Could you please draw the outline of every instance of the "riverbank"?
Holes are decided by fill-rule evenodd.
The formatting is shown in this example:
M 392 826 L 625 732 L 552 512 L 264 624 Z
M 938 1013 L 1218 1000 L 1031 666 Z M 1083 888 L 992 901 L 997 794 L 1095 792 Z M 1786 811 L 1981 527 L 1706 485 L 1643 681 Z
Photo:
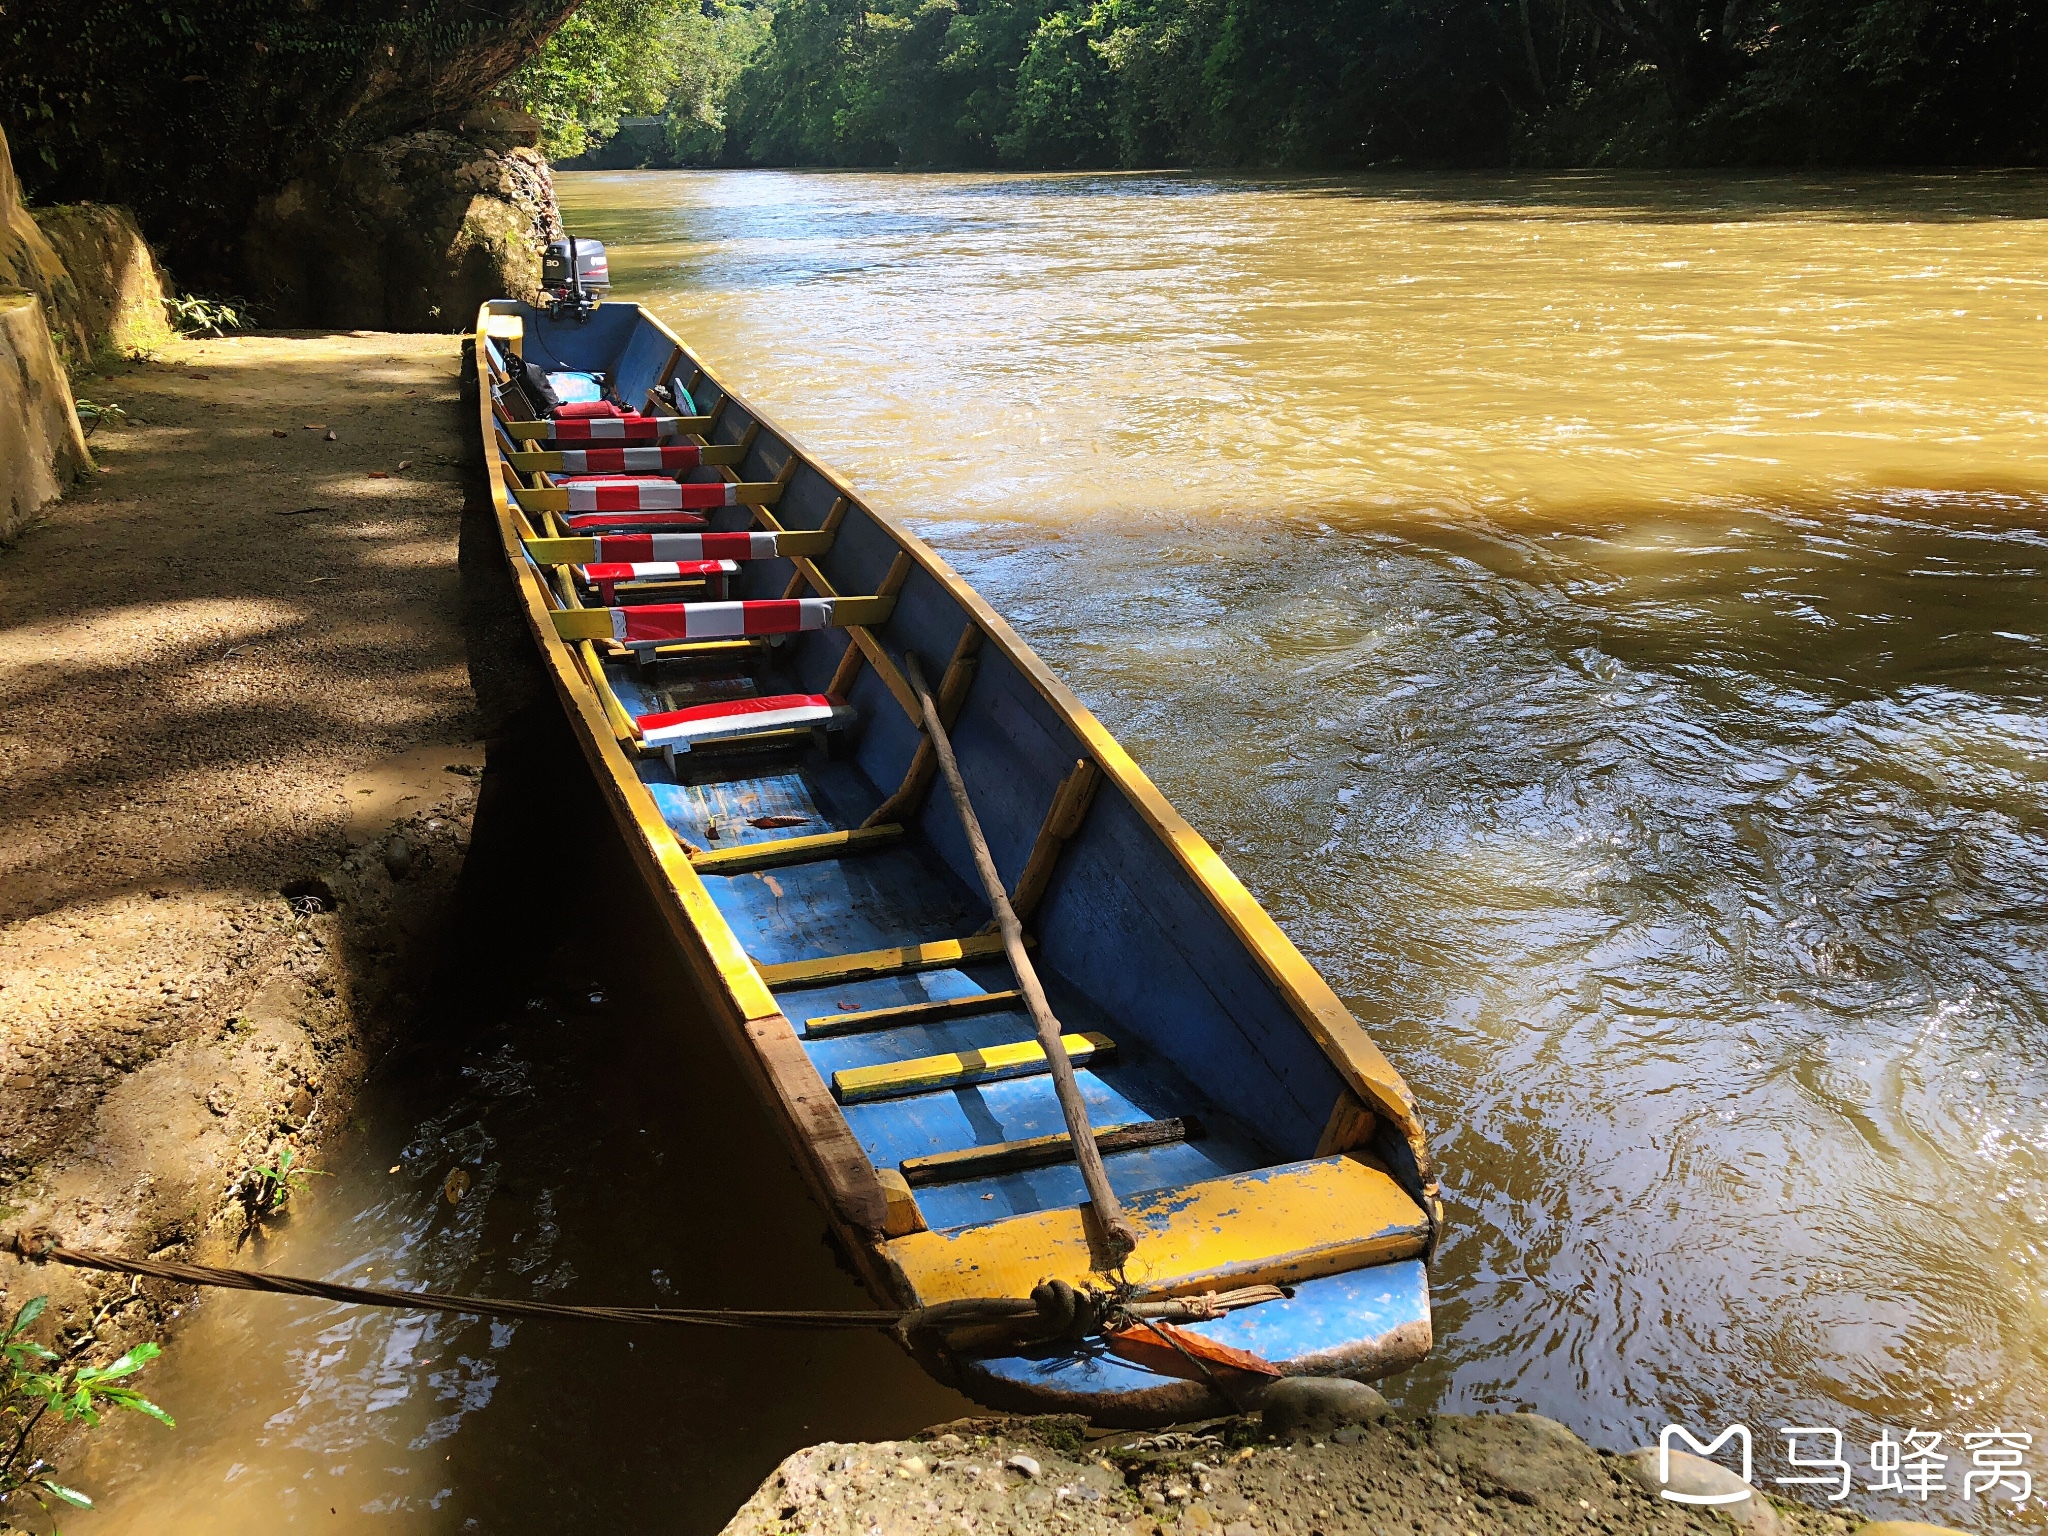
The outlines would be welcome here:
M 1097 1434 L 1072 1417 L 966 1419 L 900 1442 L 816 1445 L 787 1458 L 725 1528 L 724 1536 L 1012 1536 L 1056 1530 L 1068 1536 L 1349 1536 L 1402 1531 L 1444 1536 L 1847 1536 L 1852 1520 L 1753 1494 L 1720 1514 L 1663 1500 L 1645 1488 L 1643 1460 L 1596 1451 L 1561 1424 L 1533 1413 L 1381 1417 L 1370 1423 L 1308 1422 L 1272 1435 L 1256 1416 L 1149 1432 Z M 1741 1492 L 1739 1479 L 1679 1454 L 1672 1487 L 1688 1476 L 1711 1479 L 1711 1492 Z M 1935 1528 L 1868 1525 L 1865 1536 L 1934 1536 Z
M 468 667 L 458 549 L 464 503 L 459 337 L 352 333 L 182 341 L 76 382 L 78 395 L 124 409 L 94 435 L 95 481 L 45 509 L 0 554 L 0 1109 L 0 1227 L 47 1227 L 81 1247 L 223 1259 L 246 1247 L 256 1169 L 286 1151 L 315 1166 L 323 1137 L 348 1119 L 354 1088 L 417 994 L 463 860 L 484 732 Z M 160 1333 L 182 1297 L 72 1272 L 22 1271 L 0 1258 L 10 1305 L 47 1291 L 61 1340 L 119 1343 Z

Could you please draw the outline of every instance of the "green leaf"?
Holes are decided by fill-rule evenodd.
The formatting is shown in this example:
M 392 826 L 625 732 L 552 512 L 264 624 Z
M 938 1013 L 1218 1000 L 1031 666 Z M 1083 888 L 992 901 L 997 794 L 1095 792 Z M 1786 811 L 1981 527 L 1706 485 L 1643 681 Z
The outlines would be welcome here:
M 35 1322 L 46 1308 L 48 1300 L 47 1296 L 38 1296 L 31 1299 L 21 1307 L 8 1331 L 7 1337 L 11 1339 L 24 1331 Z
M 46 1478 L 39 1478 L 35 1484 L 57 1498 L 76 1507 L 90 1509 L 94 1507 L 92 1500 L 83 1493 Z
M 78 1374 L 79 1381 L 95 1384 L 118 1379 L 141 1370 L 147 1363 L 160 1355 L 161 1347 L 152 1341 L 136 1346 L 106 1366 L 81 1370 Z
M 103 1394 L 105 1400 L 120 1409 L 141 1413 L 155 1419 L 169 1427 L 175 1427 L 175 1420 L 163 1409 L 138 1393 L 126 1388 L 112 1388 Z

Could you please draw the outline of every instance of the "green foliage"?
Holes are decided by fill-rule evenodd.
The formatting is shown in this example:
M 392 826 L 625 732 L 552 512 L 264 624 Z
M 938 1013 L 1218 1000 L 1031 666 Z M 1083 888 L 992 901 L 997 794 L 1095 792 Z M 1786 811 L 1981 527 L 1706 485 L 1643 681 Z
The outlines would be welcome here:
M 2048 61 L 2048 11 L 2025 0 L 1174 0 L 783 0 L 765 45 L 734 83 L 725 155 L 731 163 L 1134 167 L 1179 163 L 1282 165 L 2038 160 L 2048 153 L 2048 94 L 2037 87 Z
M 137 1412 L 174 1427 L 171 1416 L 132 1388 L 115 1384 L 138 1372 L 161 1352 L 157 1343 L 139 1344 L 105 1367 L 65 1365 L 57 1353 L 30 1337 L 29 1330 L 46 1309 L 47 1297 L 35 1297 L 22 1306 L 0 1336 L 0 1518 L 16 1495 L 25 1494 L 47 1512 L 52 1501 L 88 1509 L 93 1502 L 84 1494 L 55 1480 L 56 1469 L 37 1453 L 37 1432 L 50 1422 L 97 1427 L 108 1410 Z
M 683 163 L 712 163 L 722 153 L 725 139 L 725 106 L 734 81 L 767 36 L 770 11 L 764 6 L 708 0 L 588 0 L 508 84 L 508 92 L 543 124 L 543 147 L 556 158 L 571 158 L 603 144 L 617 134 L 622 116 L 659 116 L 670 155 Z
M 173 329 L 186 334 L 219 336 L 230 330 L 240 330 L 254 323 L 246 305 L 188 295 L 165 298 L 166 317 Z

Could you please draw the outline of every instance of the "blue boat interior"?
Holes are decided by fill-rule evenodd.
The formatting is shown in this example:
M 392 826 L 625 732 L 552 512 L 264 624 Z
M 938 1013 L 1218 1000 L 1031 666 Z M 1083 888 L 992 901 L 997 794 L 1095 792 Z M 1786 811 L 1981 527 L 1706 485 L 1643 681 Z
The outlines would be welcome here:
M 1110 1042 L 1075 1068 L 1096 1129 L 1179 1122 L 1179 1135 L 1104 1155 L 1111 1186 L 1124 1197 L 1313 1157 L 1345 1082 L 1242 942 L 1136 805 L 1105 783 L 1064 845 L 1027 925 L 1051 1002 L 1068 1034 L 1095 1033 Z M 601 375 L 611 397 L 633 408 L 656 383 L 687 388 L 686 408 L 717 415 L 708 442 L 753 445 L 737 468 L 690 470 L 684 480 L 784 481 L 770 522 L 792 532 L 837 526 L 834 542 L 815 564 L 840 596 L 875 594 L 896 573 L 896 608 L 874 632 L 896 662 L 912 650 L 936 689 L 971 620 L 953 588 L 919 563 L 904 571 L 898 541 L 826 478 L 765 429 L 631 304 L 603 304 L 583 323 L 525 309 L 523 351 L 529 365 Z M 706 887 L 747 953 L 762 967 L 975 936 L 991 919 L 963 830 L 941 780 L 901 815 L 903 836 L 773 867 L 704 874 Z M 907 781 L 922 735 L 873 665 L 860 665 L 843 694 L 855 717 L 842 729 L 695 743 L 689 750 L 639 756 L 635 768 L 667 823 L 688 846 L 719 851 L 859 827 Z M 1026 1167 L 943 1166 L 945 1156 L 1065 1134 L 1051 1077 L 1040 1070 L 842 1097 L 846 1122 L 879 1170 L 940 1158 L 911 1183 L 925 1225 L 940 1232 L 1087 1201 L 1071 1156 Z M 982 1052 L 1034 1039 L 1029 1016 L 1014 998 L 974 1011 L 813 1035 L 812 1021 L 1009 992 L 1015 985 L 999 950 L 951 964 L 771 987 L 825 1083 L 850 1070 Z M 1061 715 L 999 645 L 980 648 L 951 739 L 1001 876 L 1014 888 L 1064 780 L 1089 753 Z M 852 643 L 845 629 L 822 628 L 699 652 L 605 653 L 603 672 L 625 713 L 639 717 L 743 698 L 826 693 Z M 1429 1316 L 1421 1263 L 1407 1261 L 1305 1284 L 1292 1302 L 1201 1325 L 1215 1337 L 1288 1348 Z M 805 590 L 791 559 L 743 561 L 726 596 L 777 600 Z M 1002 1364 L 1009 1373 L 1066 1373 L 1086 1392 L 1135 1367 L 1069 1353 Z M 1383 1135 L 1374 1148 L 1404 1185 L 1416 1182 L 1401 1139 Z M 687 590 L 620 587 L 616 603 L 685 601 Z M 711 512 L 711 531 L 759 528 L 750 506 Z

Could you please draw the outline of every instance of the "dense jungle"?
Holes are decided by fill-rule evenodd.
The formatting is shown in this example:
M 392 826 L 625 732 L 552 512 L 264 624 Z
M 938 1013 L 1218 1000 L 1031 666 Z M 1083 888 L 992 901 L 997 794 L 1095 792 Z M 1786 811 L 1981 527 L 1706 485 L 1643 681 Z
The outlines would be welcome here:
M 623 115 L 659 116 L 666 133 L 655 163 L 698 165 L 834 165 L 1074 169 L 1172 165 L 1334 168 L 1394 163 L 1495 166 L 2035 162 L 2048 142 L 2048 26 L 2038 5 L 1914 0 L 1344 0 L 783 0 L 777 5 L 684 0 L 592 0 L 516 83 L 548 127 L 550 149 L 571 156 L 605 140 Z

